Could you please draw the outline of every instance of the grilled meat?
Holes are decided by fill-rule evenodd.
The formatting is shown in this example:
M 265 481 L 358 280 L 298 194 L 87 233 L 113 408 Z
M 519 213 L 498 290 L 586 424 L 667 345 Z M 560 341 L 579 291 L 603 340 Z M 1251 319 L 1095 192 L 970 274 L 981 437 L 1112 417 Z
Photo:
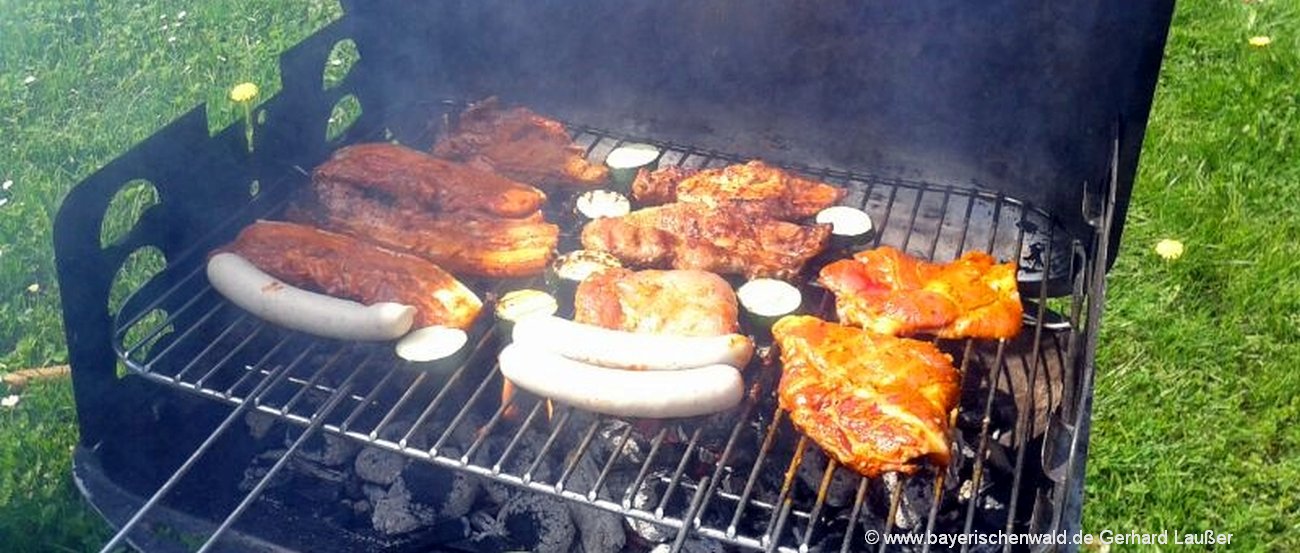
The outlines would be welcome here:
M 541 185 L 553 184 L 584 187 L 598 186 L 606 182 L 609 176 L 608 168 L 586 161 L 582 148 L 575 145 L 562 124 L 523 107 L 503 108 L 497 99 L 492 98 L 471 105 L 461 116 L 455 128 L 441 137 L 434 145 L 433 154 L 442 158 L 489 167 L 496 172 L 520 181 Z
M 619 268 L 591 275 L 578 286 L 575 297 L 575 321 L 630 332 L 691 336 L 717 336 L 738 332 L 738 312 L 737 299 L 730 285 L 716 274 L 697 270 L 656 270 L 634 271 Z
M 458 215 L 448 216 L 397 207 L 369 198 L 352 187 L 317 186 L 321 193 L 315 200 L 290 211 L 289 217 L 336 231 L 426 259 L 456 274 L 505 278 L 540 274 L 553 256 L 559 237 L 559 227 L 542 220 L 540 211 L 519 220 Z
M 841 260 L 825 266 L 820 272 L 820 282 L 835 293 L 838 316 L 841 321 L 883 334 L 906 335 L 917 333 L 933 334 L 943 338 L 1012 338 L 1020 331 L 1023 311 L 1017 288 L 1015 263 L 996 264 L 994 258 L 984 252 L 969 252 L 951 263 L 938 264 L 922 261 L 889 246 L 857 253 L 852 259 Z
M 242 230 L 236 240 L 220 249 L 240 255 L 265 272 L 294 286 L 364 303 L 393 302 L 411 305 L 417 309 L 416 326 L 443 325 L 464 329 L 469 327 L 481 309 L 481 302 L 477 296 L 452 276 L 434 264 L 419 258 L 381 248 L 354 238 L 295 223 L 260 221 Z
M 757 160 L 716 169 L 698 170 L 668 167 L 652 171 L 640 170 L 632 186 L 633 196 L 644 204 L 661 204 L 675 201 L 697 203 L 716 206 L 730 202 L 753 204 L 772 218 L 793 221 L 811 217 L 821 210 L 833 205 L 844 196 L 845 190 L 825 183 L 801 177 Z
M 828 322 L 809 316 L 786 316 L 771 328 L 780 350 L 783 370 L 779 386 L 779 403 L 799 429 L 841 463 L 871 478 L 885 472 L 896 471 L 911 474 L 926 460 L 945 467 L 951 457 L 947 435 L 949 414 L 959 401 L 960 377 L 950 358 L 928 342 L 887 336 Z
M 717 208 L 702 204 L 675 203 L 636 211 L 622 217 L 598 219 L 590 222 L 583 229 L 581 238 L 584 248 L 610 252 L 625 263 L 641 267 L 694 269 L 753 277 L 789 278 L 798 274 L 805 262 L 827 247 L 830 233 L 830 225 L 802 225 L 765 218 L 747 209 Z
M 316 168 L 312 179 L 321 196 L 347 186 L 383 198 L 394 205 L 443 213 L 460 213 L 472 216 L 515 218 L 528 216 L 538 211 L 547 197 L 538 189 L 481 169 L 436 158 L 412 149 L 389 143 L 369 143 L 340 148 L 328 161 Z

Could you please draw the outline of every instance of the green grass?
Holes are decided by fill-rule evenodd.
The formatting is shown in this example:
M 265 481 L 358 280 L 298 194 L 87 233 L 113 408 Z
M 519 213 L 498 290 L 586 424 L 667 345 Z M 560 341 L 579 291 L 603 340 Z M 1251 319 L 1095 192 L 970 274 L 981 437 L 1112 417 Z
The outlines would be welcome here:
M 1111 274 L 1108 310 L 1103 326 L 1084 525 L 1090 531 L 1218 531 L 1234 533 L 1232 550 L 1300 551 L 1300 325 L 1300 102 L 1300 3 L 1270 1 L 1247 4 L 1234 0 L 1183 2 L 1178 7 L 1119 261 Z M 1184 241 L 1186 254 L 1175 262 L 1163 262 L 1152 249 L 1164 237 Z M 1274 41 L 1266 48 L 1250 47 L 1248 38 L 1267 34 Z
M 52 254 L 51 224 L 62 196 L 78 181 L 198 103 L 208 102 L 212 129 L 224 127 L 242 115 L 227 98 L 229 87 L 246 80 L 259 84 L 263 99 L 280 89 L 276 74 L 277 55 L 341 13 L 335 0 L 283 3 L 272 0 L 226 0 L 98 3 L 69 0 L 0 0 L 0 182 L 13 182 L 0 196 L 9 201 L 0 207 L 0 371 L 67 362 Z M 63 382 L 35 386 L 24 393 L 17 408 L 0 410 L 0 551 L 92 551 L 108 537 L 106 526 L 81 501 L 70 478 L 70 450 L 77 437 L 70 384 Z M 162 262 L 146 255 L 129 267 L 114 300 Z M 120 196 L 127 214 L 151 202 L 150 188 Z M 110 221 L 110 234 L 122 232 L 125 218 Z
M 1232 550 L 1300 551 L 1300 293 L 1300 114 L 1300 1 L 1186 0 L 1178 8 L 1122 249 L 1114 272 L 1102 339 L 1085 513 L 1086 530 L 1195 532 L 1210 529 L 1234 534 Z M 72 0 L 0 0 L 0 182 L 12 181 L 0 210 L 0 372 L 66 361 L 51 247 L 50 224 L 61 198 L 72 185 L 198 102 L 209 102 L 214 129 L 236 120 L 241 114 L 225 97 L 230 86 L 253 80 L 267 97 L 276 91 L 275 56 L 339 13 L 331 0 L 284 4 L 268 0 L 236 0 L 97 3 Z M 82 504 L 69 479 L 70 449 L 77 437 L 69 384 L 58 381 L 29 388 L 16 408 L 0 410 L 0 549 L 16 551 L 84 551 L 104 542 L 108 531 Z M 1188 247 L 1182 259 L 1165 263 L 1151 249 L 1162 238 L 1181 239 Z M 159 262 L 144 256 L 123 284 L 125 289 Z M 126 197 L 126 212 L 151 201 L 145 190 Z M 1246 39 L 1259 34 L 1273 37 L 1270 47 L 1251 48 Z

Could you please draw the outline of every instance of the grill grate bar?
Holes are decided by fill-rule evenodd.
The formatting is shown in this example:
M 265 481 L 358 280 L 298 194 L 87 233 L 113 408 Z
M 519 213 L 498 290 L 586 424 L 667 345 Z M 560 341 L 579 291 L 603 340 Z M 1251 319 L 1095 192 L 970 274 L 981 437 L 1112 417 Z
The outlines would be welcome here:
M 596 418 L 588 426 L 587 432 L 585 431 L 578 447 L 571 456 L 571 460 L 565 466 L 556 482 L 555 487 L 557 492 L 564 490 L 568 480 L 586 453 L 600 425 L 600 421 Z
M 894 527 L 903 490 L 910 478 L 906 476 L 901 476 L 895 480 L 895 485 L 891 493 L 888 511 L 878 551 L 882 553 L 886 550 L 886 545 Z
M 562 430 L 566 427 L 571 415 L 572 410 L 566 408 L 561 410 L 557 420 L 552 420 L 552 430 L 538 452 L 536 458 L 523 475 L 523 481 L 526 483 L 533 481 L 533 477 L 555 443 Z
M 508 457 L 512 454 L 527 430 L 536 419 L 542 407 L 542 402 L 535 402 L 533 406 L 522 425 L 509 442 L 493 466 L 492 470 L 493 474 L 502 474 L 502 469 Z
M 667 488 L 663 494 L 658 505 L 655 510 L 656 517 L 663 517 L 665 512 L 665 508 L 674 492 L 680 484 L 684 472 L 698 443 L 703 427 L 697 427 L 692 434 L 685 451 L 682 455 L 672 476 Z
M 925 535 L 929 536 L 933 534 L 938 513 L 943 497 L 943 489 L 945 482 L 947 471 L 940 471 L 937 475 L 933 486 L 934 492 L 934 496 L 932 501 L 925 528 Z M 924 540 L 927 542 L 923 546 L 922 553 L 928 553 L 931 547 L 930 540 Z
M 1015 431 L 1018 444 L 1011 493 L 1008 509 L 1008 518 L 1004 531 L 1008 534 L 1013 532 L 1025 460 L 1025 452 L 1028 448 L 1031 421 L 1037 404 L 1031 400 L 1029 409 L 1022 409 L 1018 418 Z M 1033 344 L 1031 350 L 1032 366 L 1030 372 L 1029 389 L 1035 389 L 1041 364 L 1041 351 L 1043 324 L 1036 324 L 1034 330 Z M 1047 294 L 1046 289 L 1047 280 L 1043 279 L 1039 286 L 1036 320 L 1043 321 L 1046 315 Z M 1053 256 L 1049 250 L 1044 262 L 1043 274 L 1050 274 L 1050 268 Z M 1009 543 L 1004 545 L 1004 551 L 1010 552 Z M 1050 238 L 1047 243 L 1052 244 Z
M 505 416 L 508 410 L 515 406 L 515 397 L 505 399 L 486 423 L 477 431 L 474 439 L 462 455 L 460 460 L 464 463 L 468 463 L 474 457 L 498 424 Z M 434 456 L 434 452 L 430 449 L 429 454 Z
M 460 364 L 435 396 L 417 418 L 410 428 L 401 438 L 398 442 L 402 447 L 406 446 L 413 435 L 426 424 L 428 420 L 458 383 L 465 373 L 469 371 L 473 355 L 466 357 L 465 361 Z M 493 336 L 492 331 L 484 334 L 475 346 L 473 351 L 480 351 Z M 473 402 L 469 401 L 449 427 L 454 428 Z M 435 454 L 437 449 L 445 438 L 446 434 L 431 448 L 430 453 Z M 484 383 L 489 379 L 485 378 Z M 494 371 L 498 370 L 494 367 Z
M 700 512 L 705 498 L 705 490 L 709 487 L 710 479 L 706 476 L 702 480 L 697 488 L 686 513 L 682 519 L 686 521 L 692 521 L 696 519 L 696 515 Z M 685 541 L 694 525 L 689 523 L 685 523 L 680 525 L 676 534 L 674 542 L 670 549 L 670 553 L 675 553 L 681 551 L 685 545 Z
M 223 397 L 229 398 L 234 388 L 243 383 L 247 377 L 257 371 L 260 371 L 269 361 L 289 340 L 282 340 L 271 349 L 264 355 L 247 371 L 229 387 L 222 393 Z M 314 344 L 309 344 L 302 354 L 289 365 L 294 368 L 305 356 L 307 352 L 314 348 Z
M 229 304 L 218 301 L 196 321 L 196 323 L 183 330 L 174 340 L 169 343 L 159 352 L 143 363 L 144 370 L 149 371 L 153 370 L 153 366 L 158 363 L 179 345 L 189 339 L 198 329 L 205 327 L 209 320 Z
M 643 486 L 650 469 L 652 461 L 656 456 L 668 432 L 668 428 L 664 425 L 656 434 L 652 442 L 651 448 L 645 458 L 638 471 L 638 475 L 630 486 L 626 490 L 622 499 L 622 504 L 624 508 L 630 508 L 632 499 L 638 490 Z
M 489 376 L 482 380 L 462 409 L 460 409 L 435 442 L 429 449 L 430 455 L 436 455 L 457 428 L 470 413 L 472 407 L 482 395 L 485 390 L 489 388 L 489 384 L 493 381 L 492 376 L 499 372 L 499 367 L 495 363 Z M 436 397 L 423 412 L 422 417 L 433 412 L 439 403 Z M 415 429 L 420 427 L 420 423 L 412 424 L 412 431 L 407 433 L 399 444 L 405 447 L 405 441 Z M 452 389 L 452 386 L 443 386 L 442 394 Z
M 421 385 L 428 376 L 428 372 L 419 372 L 413 382 L 406 389 L 396 403 L 385 414 L 378 424 L 370 431 L 369 436 L 372 440 L 379 437 L 383 429 L 387 427 L 402 409 L 412 398 Z
M 828 460 L 826 467 L 823 472 L 823 476 L 819 486 L 817 496 L 812 510 L 809 515 L 809 519 L 808 526 L 801 539 L 799 545 L 800 552 L 804 552 L 808 551 L 809 544 L 816 528 L 816 525 L 826 501 L 826 497 L 831 483 L 838 468 L 837 462 L 833 458 Z
M 616 461 L 623 457 L 624 453 L 632 432 L 632 426 L 626 423 L 623 430 L 615 443 L 617 444 L 613 454 L 605 462 L 592 488 L 587 495 L 588 499 L 593 500 L 598 497 L 599 491 L 606 481 Z
M 241 340 L 238 345 L 229 352 L 217 363 L 201 377 L 195 380 L 194 386 L 202 388 L 204 383 L 215 371 L 227 366 L 234 357 L 251 343 L 254 339 L 260 335 L 265 327 L 262 325 L 256 325 L 253 331 Z
M 363 397 L 339 426 L 340 432 L 348 432 L 351 426 L 356 420 L 366 409 L 370 405 L 375 401 L 379 394 L 385 387 L 398 373 L 397 371 L 384 371 L 384 374 L 376 385 Z M 362 367 L 371 359 L 367 358 L 366 362 L 363 362 Z
M 117 340 L 121 340 L 125 337 L 126 333 L 150 313 L 156 309 L 166 301 L 173 299 L 173 294 L 177 293 L 182 286 L 204 271 L 206 265 L 198 264 L 189 271 L 156 298 L 142 307 L 131 317 L 119 325 L 115 336 Z M 210 290 L 210 286 L 205 287 Z
M 237 506 L 223 521 L 198 551 L 198 553 L 204 553 L 213 549 L 220 538 L 260 495 L 273 480 L 276 474 L 286 466 L 288 461 L 301 447 L 311 435 L 318 431 L 328 415 L 342 400 L 351 384 L 350 380 L 342 386 L 338 390 L 312 419 L 310 425 L 304 430 L 299 435 L 282 456 L 272 465 L 255 486 L 241 501 Z
M 235 322 L 225 327 L 216 338 L 211 341 L 196 355 L 191 359 L 176 373 L 170 378 L 173 384 L 179 383 L 190 370 L 197 365 L 199 361 L 205 357 L 212 351 L 244 321 L 250 316 L 246 313 L 242 313 Z M 129 358 L 119 354 L 125 360 L 129 360 Z
M 705 496 L 704 503 L 701 507 L 701 512 L 708 507 L 709 502 L 713 497 L 724 470 L 728 467 L 738 439 L 742 430 L 748 423 L 755 409 L 753 398 L 759 393 L 762 388 L 758 388 L 750 391 L 744 404 L 744 409 L 729 433 L 727 441 L 718 459 L 710 480 L 709 488 Z
M 328 371 L 341 357 L 344 352 L 340 349 L 322 366 L 314 372 L 308 379 L 305 384 L 299 386 L 299 390 L 279 409 L 280 414 L 293 412 L 293 408 L 305 397 L 308 391 L 313 390 L 321 379 Z
M 173 325 L 177 319 L 209 294 L 206 294 L 211 288 L 203 292 L 196 294 L 183 303 L 178 309 L 170 313 L 160 322 L 152 328 L 147 331 L 135 344 L 128 346 L 124 354 L 129 357 L 145 345 L 153 343 L 167 327 Z
M 774 551 L 779 543 L 780 534 L 791 506 L 790 495 L 792 485 L 802 461 L 807 445 L 807 438 L 801 434 L 793 456 L 787 467 L 781 489 L 776 504 L 780 505 L 780 509 L 773 512 L 763 536 L 762 542 L 768 545 L 767 551 Z
M 737 506 L 726 532 L 729 537 L 734 537 L 742 516 L 751 496 L 767 456 L 771 450 L 774 438 L 783 416 L 783 411 L 778 408 L 775 412 L 764 439 L 737 504 Z
M 973 526 L 975 511 L 979 502 L 981 482 L 985 466 L 985 461 L 988 451 L 992 407 L 1001 375 L 1004 369 L 1004 358 L 1007 341 L 999 339 L 994 363 L 990 369 L 991 373 L 989 377 L 991 381 L 984 405 L 978 444 L 976 450 L 975 465 L 971 479 L 971 497 L 967 506 L 963 533 L 970 534 Z M 964 543 L 962 549 L 963 553 L 969 550 L 969 543 Z

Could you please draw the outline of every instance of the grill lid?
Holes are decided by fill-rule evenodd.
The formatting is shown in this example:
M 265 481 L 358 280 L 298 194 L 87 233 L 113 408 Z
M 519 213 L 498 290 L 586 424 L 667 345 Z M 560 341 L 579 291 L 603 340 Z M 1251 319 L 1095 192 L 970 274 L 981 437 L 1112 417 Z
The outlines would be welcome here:
M 1098 192 L 1109 176 L 1111 142 L 1117 133 L 1120 140 L 1115 245 L 1130 193 L 1174 1 L 1037 2 L 1032 0 L 863 2 L 697 2 L 558 0 L 523 2 L 496 0 L 481 2 L 357 2 L 348 9 L 359 20 L 357 42 L 362 58 L 399 68 L 367 83 L 382 97 L 427 101 L 431 92 L 525 99 L 542 113 L 781 162 L 840 167 L 878 175 L 957 185 L 977 185 L 1025 200 L 1061 217 L 1069 235 L 1087 241 L 1094 234 L 1081 210 L 1086 186 Z

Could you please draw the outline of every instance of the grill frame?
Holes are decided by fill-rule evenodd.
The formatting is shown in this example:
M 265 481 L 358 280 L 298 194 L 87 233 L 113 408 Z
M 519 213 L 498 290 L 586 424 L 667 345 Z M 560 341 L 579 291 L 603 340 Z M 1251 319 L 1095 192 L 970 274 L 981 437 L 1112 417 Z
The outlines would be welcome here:
M 80 458 L 92 458 L 107 443 L 141 439 L 139 435 L 123 435 L 120 420 L 134 415 L 133 403 L 170 401 L 176 383 L 161 388 L 133 375 L 120 379 L 115 369 L 115 316 L 108 306 L 115 272 L 132 252 L 149 245 L 160 249 L 167 261 L 167 270 L 137 291 L 121 310 L 134 311 L 175 284 L 170 276 L 199 266 L 204 252 L 225 241 L 257 215 L 274 212 L 305 180 L 306 172 L 342 144 L 392 135 L 413 146 L 427 146 L 437 130 L 426 123 L 430 114 L 450 111 L 452 106 L 438 101 L 411 100 L 414 91 L 439 90 L 471 95 L 481 92 L 474 84 L 445 79 L 449 67 L 417 68 L 406 74 L 412 50 L 432 22 L 395 2 L 345 3 L 346 15 L 281 56 L 282 91 L 259 106 L 258 150 L 249 154 L 243 142 L 243 128 L 236 125 L 210 136 L 204 106 L 197 107 L 79 184 L 66 198 L 55 223 L 55 247 L 81 435 Z M 1052 214 L 1073 220 L 1048 248 L 1048 263 L 1070 267 L 1059 279 L 1049 274 L 1041 295 L 1074 297 L 1065 318 L 1073 331 L 1064 347 L 1063 406 L 1046 421 L 1042 457 L 1050 467 L 1050 528 L 1078 530 L 1095 369 L 1096 329 L 1103 311 L 1107 263 L 1087 260 L 1113 260 L 1173 2 L 1161 1 L 1142 8 L 1140 31 L 1128 37 L 1142 45 L 1133 63 L 1106 73 L 1119 79 L 1114 109 L 1105 113 L 1103 140 L 1111 154 L 1095 162 L 1109 174 L 1048 184 L 994 180 L 982 182 L 982 189 L 965 179 L 933 188 L 947 199 L 956 194 L 984 194 L 1001 207 L 1009 189 L 1039 186 L 1054 194 L 1077 199 L 1082 208 Z M 661 136 L 644 120 L 624 120 L 606 104 L 563 104 L 557 91 L 530 90 L 522 84 L 511 89 L 506 99 L 638 135 Z M 152 181 L 162 201 L 146 210 L 128 234 L 113 244 L 100 243 L 100 227 L 115 191 L 136 177 Z M 332 46 L 344 38 L 356 38 L 362 59 L 335 89 L 321 88 L 321 70 Z M 334 104 L 348 94 L 356 95 L 365 111 L 355 125 L 334 141 L 322 139 Z M 833 165 L 798 155 L 754 143 L 753 155 L 774 155 L 787 167 L 832 180 L 855 174 L 821 169 Z M 679 140 L 682 132 L 713 145 L 736 137 L 667 124 L 662 136 Z M 920 180 L 891 176 L 871 181 L 889 184 L 895 193 L 883 201 L 891 208 L 898 190 L 931 186 Z M 136 492 L 145 495 L 164 482 L 171 469 L 165 471 Z M 677 146 L 702 155 L 722 155 L 708 147 Z M 250 197 L 242 194 L 243 186 L 257 182 L 261 192 Z M 921 209 L 919 201 L 906 219 L 911 230 Z M 770 519 L 781 527 L 788 523 L 777 510 Z M 1116 29 L 1106 29 L 1097 35 L 1115 38 Z M 663 104 L 645 104 L 644 110 L 665 109 Z M 1025 448 L 1019 449 L 1016 463 L 1024 463 Z M 1051 251 L 1070 253 L 1054 261 Z
M 578 453 L 558 470 L 560 478 L 536 478 L 533 473 L 577 411 L 561 406 L 541 451 L 522 475 L 500 471 L 523 434 L 539 420 L 543 402 L 522 393 L 527 418 L 511 435 L 505 451 L 491 464 L 470 460 L 505 414 L 508 404 L 500 405 L 483 424 L 486 430 L 461 453 L 447 452 L 446 443 L 485 396 L 499 387 L 499 373 L 493 359 L 499 341 L 489 324 L 480 324 L 474 334 L 475 352 L 437 387 L 424 386 L 440 379 L 427 373 L 396 370 L 391 359 L 376 366 L 375 359 L 386 357 L 382 345 L 349 352 L 347 345 L 278 331 L 228 304 L 205 283 L 202 274 L 204 251 L 196 250 L 186 255 L 192 262 L 176 264 L 170 271 L 186 266 L 179 276 L 166 271 L 154 280 L 169 283 L 165 288 L 152 282 L 130 297 L 114 319 L 114 353 L 133 371 L 153 383 L 182 390 L 245 410 L 251 403 L 254 409 L 306 428 L 300 439 L 317 430 L 397 452 L 421 461 L 594 506 L 673 529 L 678 547 L 690 535 L 700 535 L 749 549 L 791 551 L 806 549 L 817 527 L 810 523 L 822 511 L 835 466 L 831 461 L 823 471 L 815 502 L 794 501 L 792 489 L 805 451 L 816 446 L 801 436 L 788 461 L 772 454 L 776 436 L 795 432 L 778 409 L 770 415 L 755 414 L 763 398 L 774 394 L 776 370 L 771 366 L 753 381 L 753 390 L 728 433 L 721 459 L 726 460 L 743 429 L 755 424 L 764 444 L 747 477 L 742 494 L 721 494 L 716 484 L 723 471 L 737 469 L 719 460 L 713 473 L 695 481 L 683 480 L 683 471 L 701 435 L 702 425 L 683 425 L 690 434 L 687 450 L 674 462 L 650 463 L 667 438 L 669 427 L 661 427 L 650 442 L 651 450 L 637 472 L 637 479 L 620 494 L 600 498 L 598 492 L 619 455 L 601 461 L 601 477 L 585 492 L 564 488 L 564 484 L 587 451 L 593 437 L 608 417 L 593 419 L 582 433 Z M 1026 228 L 1040 228 L 1023 223 L 1035 217 L 1048 229 L 1047 235 L 1035 234 L 1048 250 L 1038 274 L 1051 274 L 1053 235 L 1060 230 L 1047 214 L 997 193 L 876 178 L 831 170 L 799 167 L 802 172 L 855 189 L 850 195 L 879 222 L 874 246 L 886 241 L 904 249 L 911 241 L 927 194 L 942 195 L 943 208 L 928 247 L 912 252 L 933 257 L 943 238 L 959 237 L 960 247 L 949 255 L 955 257 L 969 247 L 1023 256 L 1026 252 Z M 968 379 L 968 362 L 976 357 L 977 340 L 967 340 L 962 347 L 949 347 L 963 352 L 959 357 L 964 389 L 980 393 L 979 435 L 972 487 L 979 490 L 989 443 L 991 414 L 1002 374 L 1006 371 L 1006 342 L 996 343 L 993 366 L 1005 368 L 974 376 L 973 389 Z M 452 395 L 447 392 L 463 384 L 472 391 L 434 443 L 418 448 L 410 441 Z M 683 162 L 691 166 L 710 167 L 742 161 L 744 157 L 706 152 L 687 146 L 651 141 L 665 149 L 664 163 Z M 632 507 L 631 496 L 641 488 L 656 465 L 676 466 L 655 510 Z M 1031 410 L 1021 409 L 1013 430 L 1018 442 L 1010 514 L 1018 501 L 1030 431 Z M 595 157 L 632 138 L 575 125 L 580 131 L 578 142 L 587 146 L 587 155 Z M 787 475 L 776 501 L 762 501 L 749 496 L 764 467 Z M 325 393 L 328 404 L 347 404 L 345 419 L 331 423 L 316 417 L 318 403 L 302 402 L 308 391 Z M 721 500 L 737 504 L 726 528 L 699 523 L 702 510 Z M 389 404 L 367 430 L 352 427 L 368 408 L 386 394 Z M 419 414 L 401 438 L 387 437 L 387 430 L 403 411 Z M 763 535 L 749 535 L 735 528 L 743 517 L 767 519 Z M 332 377 L 345 383 L 372 382 L 368 392 L 347 393 L 321 382 Z M 1042 360 L 1041 342 L 1044 325 L 1030 324 L 1025 332 L 1034 334 L 1029 359 Z M 983 230 L 972 231 L 972 222 L 984 220 L 971 215 L 980 202 L 990 204 L 992 215 Z M 851 512 L 862 512 L 871 482 L 860 478 Z M 1037 297 L 1038 319 L 1045 318 L 1048 287 L 1044 278 L 1030 297 Z M 965 502 L 963 532 L 972 531 L 979 495 Z M 688 501 L 677 516 L 665 512 L 669 500 L 678 489 Z M 999 232 L 1005 213 L 1017 213 L 1013 241 Z M 319 366 L 302 363 L 317 347 L 335 352 Z M 839 550 L 852 550 L 858 517 L 853 515 Z M 888 513 L 897 512 L 905 479 L 891 488 Z M 965 222 L 945 232 L 943 221 L 951 205 Z M 295 392 L 277 401 L 267 396 L 284 382 L 297 387 Z M 144 316 L 159 307 L 174 307 L 167 318 L 155 323 Z M 487 296 L 493 297 L 524 282 L 495 282 Z M 197 353 L 175 354 L 187 340 L 207 343 Z M 897 220 L 907 229 L 901 240 L 884 240 L 891 235 L 890 222 Z M 233 367 L 248 356 L 235 354 L 249 348 L 259 358 L 252 366 Z M 803 523 L 793 544 L 782 538 L 788 525 Z M 279 356 L 279 364 L 270 363 L 289 343 L 301 343 L 301 352 Z M 228 338 L 238 344 L 229 352 L 212 355 L 213 348 Z M 933 532 L 940 509 L 936 503 L 925 523 L 926 533 Z M 1074 339 L 1081 337 L 1075 329 L 1083 326 L 1076 311 L 1066 332 Z M 257 339 L 263 331 L 280 337 L 270 345 Z M 986 245 L 967 244 L 969 237 L 987 234 Z M 360 363 L 338 362 L 350 354 L 365 357 Z M 1031 389 L 1040 369 L 1036 360 L 1030 369 Z M 942 490 L 946 472 L 933 479 L 935 490 Z M 884 532 L 893 531 L 893 514 L 886 517 Z M 168 327 L 173 327 L 172 341 L 160 342 Z M 130 344 L 128 335 L 143 328 L 145 332 Z M 829 312 L 830 295 L 825 294 L 821 312 Z M 282 202 L 263 206 L 273 212 L 282 207 Z M 138 355 L 147 344 L 152 351 L 147 358 Z M 249 332 L 234 332 L 240 325 L 252 325 Z M 224 374 L 233 371 L 241 375 L 233 382 Z M 625 442 L 633 427 L 628 425 L 621 437 Z M 253 391 L 240 394 L 237 390 L 255 385 Z M 1015 526 L 1015 517 L 1008 516 L 1007 528 Z M 241 503 L 232 516 L 237 516 L 247 504 Z M 276 378 L 283 379 L 271 387 L 265 384 Z M 1073 297 L 1077 305 L 1085 299 L 1082 295 Z M 1053 512 L 1052 524 L 1062 524 Z M 490 365 L 487 374 L 481 374 L 484 365 Z M 305 413 L 297 407 L 310 405 Z M 889 193 L 872 194 L 876 189 Z M 245 213 L 239 220 L 253 217 Z M 981 386 L 985 378 L 994 380 Z

